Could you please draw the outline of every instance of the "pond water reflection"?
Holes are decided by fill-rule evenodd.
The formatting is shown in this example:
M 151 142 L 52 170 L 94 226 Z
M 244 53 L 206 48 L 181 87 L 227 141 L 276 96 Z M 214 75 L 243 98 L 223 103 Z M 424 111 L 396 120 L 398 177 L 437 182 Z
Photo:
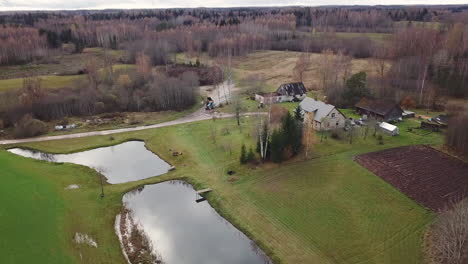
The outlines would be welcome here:
M 148 185 L 126 194 L 123 199 L 125 207 L 132 212 L 132 216 L 149 238 L 153 245 L 153 249 L 161 256 L 164 263 L 171 264 L 251 264 L 270 263 L 264 253 L 246 236 L 218 214 L 207 202 L 196 203 L 196 192 L 190 185 L 183 181 L 169 181 L 152 185 Z
M 8 151 L 15 154 L 27 157 L 54 162 L 65 162 L 78 164 L 87 166 L 97 170 L 104 175 L 109 183 L 114 184 L 122 183 L 139 180 L 163 174 L 168 172 L 171 166 L 152 152 L 145 148 L 144 142 L 136 141 L 130 141 L 118 145 L 94 149 L 86 151 L 68 154 L 52 154 L 18 148 L 9 149 Z

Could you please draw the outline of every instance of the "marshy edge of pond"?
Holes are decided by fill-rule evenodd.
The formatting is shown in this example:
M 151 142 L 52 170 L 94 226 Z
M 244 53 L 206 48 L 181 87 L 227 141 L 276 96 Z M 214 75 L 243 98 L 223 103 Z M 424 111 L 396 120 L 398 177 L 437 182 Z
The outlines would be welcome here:
M 272 264 L 283 264 L 283 263 L 270 248 L 247 229 L 242 222 L 236 219 L 233 214 L 229 212 L 229 209 L 225 208 L 222 203 L 221 199 L 214 194 L 217 190 L 213 188 L 213 191 L 204 194 L 203 198 L 207 199 L 203 202 L 206 202 L 214 209 L 217 214 L 232 225 L 236 229 L 241 232 L 257 246 L 270 260 Z M 158 178 L 154 179 L 154 182 L 137 184 L 132 187 L 126 188 L 124 190 L 120 195 L 121 203 L 120 209 L 113 216 L 117 216 L 125 207 L 123 203 L 124 194 L 125 195 L 147 185 L 153 185 L 162 183 L 170 181 L 182 181 L 192 186 L 194 191 L 208 188 L 210 187 L 197 181 L 195 178 L 187 176 L 175 176 L 177 177 L 166 178 L 168 179 Z M 115 223 L 112 225 L 115 226 Z

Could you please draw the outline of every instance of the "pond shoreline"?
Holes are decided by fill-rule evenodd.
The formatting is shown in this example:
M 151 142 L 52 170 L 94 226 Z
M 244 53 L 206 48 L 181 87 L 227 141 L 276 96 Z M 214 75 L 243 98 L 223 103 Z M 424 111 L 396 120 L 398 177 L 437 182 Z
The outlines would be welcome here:
M 122 197 L 122 210 L 115 218 L 115 227 L 122 249 L 127 256 L 135 252 L 134 244 L 128 240 L 128 236 L 133 236 L 132 230 L 128 224 L 141 228 L 141 235 L 149 239 L 149 243 L 140 243 L 142 251 L 152 250 L 156 259 L 162 263 L 166 261 L 174 263 L 186 263 L 187 258 L 193 261 L 217 261 L 221 263 L 273 263 L 270 257 L 248 236 L 244 232 L 218 212 L 208 201 L 199 203 L 195 202 L 196 189 L 185 179 L 171 179 L 137 187 L 126 193 Z M 153 249 L 152 245 L 156 240 L 158 245 Z M 183 255 L 173 253 L 180 250 Z M 171 243 L 163 243 L 168 239 Z M 164 236 L 160 237 L 162 231 Z M 199 259 L 202 253 L 203 258 Z M 154 219 L 159 219 L 155 223 Z

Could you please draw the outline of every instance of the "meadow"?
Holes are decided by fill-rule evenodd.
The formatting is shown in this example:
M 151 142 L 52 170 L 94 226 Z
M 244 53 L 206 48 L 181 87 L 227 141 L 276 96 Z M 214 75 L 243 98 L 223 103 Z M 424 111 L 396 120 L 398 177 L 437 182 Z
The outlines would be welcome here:
M 214 191 L 207 195 L 208 200 L 220 213 L 254 240 L 278 263 L 421 263 L 423 258 L 422 243 L 423 233 L 433 218 L 433 214 L 405 196 L 390 185 L 353 161 L 353 155 L 399 146 L 414 144 L 442 144 L 441 134 L 421 136 L 408 132 L 406 128 L 418 125 L 416 120 L 407 120 L 401 123 L 401 135 L 397 137 L 384 137 L 384 145 L 379 145 L 371 135 L 366 139 L 358 137 L 350 145 L 346 139 L 338 140 L 328 137 L 322 142 L 314 134 L 311 159 L 305 160 L 302 155 L 282 164 L 239 165 L 239 155 L 241 144 L 254 148 L 253 129 L 256 117 L 242 118 L 242 125 L 238 128 L 234 119 L 206 121 L 156 129 L 115 135 L 25 144 L 21 146 L 56 153 L 66 153 L 103 146 L 113 145 L 132 139 L 144 140 L 147 147 L 178 168 L 165 175 L 127 184 L 105 185 L 105 199 L 99 199 L 100 189 L 97 173 L 87 168 L 68 164 L 49 164 L 20 157 L 1 151 L 2 158 L 12 165 L 6 167 L 7 174 L 29 175 L 31 170 L 36 172 L 37 180 L 49 185 L 54 191 L 45 198 L 51 204 L 58 196 L 66 208 L 44 216 L 47 222 L 56 222 L 57 235 L 62 242 L 62 254 L 72 258 L 77 262 L 94 259 L 101 263 L 124 263 L 114 231 L 114 218 L 121 208 L 121 198 L 124 193 L 140 185 L 181 178 L 190 182 L 198 188 L 211 187 Z M 90 234 L 98 242 L 98 248 L 74 244 L 72 237 L 75 232 Z M 19 222 L 12 221 L 10 236 L 14 236 L 25 227 Z M 51 240 L 43 243 L 51 248 L 54 238 L 31 236 L 31 241 Z M 63 189 L 70 184 L 81 184 L 81 189 L 71 190 Z M 17 209 L 26 215 L 32 208 L 24 206 Z M 0 258 L 16 256 L 2 250 Z M 184 155 L 172 157 L 172 151 L 181 151 Z M 34 199 L 34 193 L 24 192 L 28 199 Z M 236 171 L 233 176 L 226 175 L 228 170 Z

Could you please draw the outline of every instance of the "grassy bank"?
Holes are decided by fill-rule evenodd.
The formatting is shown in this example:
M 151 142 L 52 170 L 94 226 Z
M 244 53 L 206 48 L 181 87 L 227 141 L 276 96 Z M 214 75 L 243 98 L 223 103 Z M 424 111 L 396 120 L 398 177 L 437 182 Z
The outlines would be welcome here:
M 75 177 L 50 177 L 46 174 L 41 175 L 44 180 L 61 186 L 57 187 L 67 209 L 63 216 L 64 233 L 60 235 L 66 241 L 68 252 L 79 262 L 78 253 L 82 254 L 86 259 L 103 259 L 108 257 L 116 263 L 123 263 L 113 227 L 114 216 L 120 210 L 122 194 L 138 185 L 183 177 L 198 186 L 214 188 L 208 196 L 209 202 L 224 216 L 252 238 L 279 263 L 422 263 L 421 239 L 423 231 L 434 216 L 383 181 L 355 163 L 351 158 L 356 154 L 403 145 L 425 143 L 439 144 L 443 141 L 438 133 L 423 137 L 407 132 L 404 127 L 413 126 L 415 121 L 400 124 L 402 133 L 399 137 L 384 137 L 385 145 L 379 145 L 372 136 L 367 139 L 357 138 L 352 145 L 345 140 L 326 139 L 322 144 L 316 140 L 312 150 L 312 159 L 306 161 L 299 157 L 282 165 L 268 164 L 258 167 L 240 166 L 238 160 L 241 144 L 254 147 L 252 116 L 244 119 L 240 129 L 232 119 L 199 122 L 164 128 L 113 135 L 113 140 L 106 136 L 26 144 L 25 146 L 45 151 L 60 153 L 115 144 L 131 139 L 144 140 L 148 148 L 178 168 L 165 176 L 132 183 L 105 186 L 106 196 L 103 200 L 98 199 L 100 190 L 97 178 L 93 171 L 78 166 L 49 164 L 7 155 L 13 161 L 22 162 L 18 170 L 31 164 L 39 164 L 45 167 L 63 167 Z M 74 232 L 88 233 L 104 247 L 93 248 L 77 247 L 70 239 Z M 73 183 L 84 184 L 82 189 L 64 191 L 63 187 Z M 170 154 L 175 150 L 183 152 L 182 156 L 174 157 Z M 230 169 L 237 173 L 231 177 L 225 174 Z

